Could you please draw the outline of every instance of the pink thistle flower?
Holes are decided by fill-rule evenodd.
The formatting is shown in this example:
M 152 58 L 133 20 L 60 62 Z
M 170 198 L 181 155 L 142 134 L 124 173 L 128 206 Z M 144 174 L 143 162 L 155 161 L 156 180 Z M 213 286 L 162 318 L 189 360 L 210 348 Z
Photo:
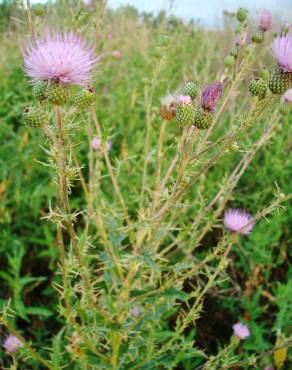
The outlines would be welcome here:
M 26 74 L 34 80 L 53 80 L 65 84 L 76 84 L 82 86 L 86 86 L 90 78 L 90 74 L 96 66 L 98 59 L 94 53 L 94 48 L 89 47 L 81 38 L 73 33 L 65 33 L 62 35 L 58 33 L 53 33 L 47 32 L 46 36 L 42 39 L 38 39 L 35 43 L 30 44 L 23 53 L 24 59 L 24 67 Z
M 238 234 L 248 235 L 252 230 L 254 226 L 255 222 L 252 216 L 245 211 L 244 210 L 236 209 L 229 209 L 225 212 L 224 219 L 224 224 L 229 230 Z
M 4 340 L 3 345 L 5 352 L 10 353 L 14 353 L 20 348 L 24 345 L 23 344 L 15 335 L 11 334 L 8 334 Z
M 213 111 L 214 111 L 219 98 L 222 92 L 222 85 L 221 83 L 216 81 L 209 85 L 204 88 L 201 95 L 201 107 L 206 110 Z
M 285 103 L 292 104 L 292 89 L 288 89 L 290 90 L 287 90 L 283 96 L 283 100 Z
M 140 315 L 140 311 L 138 307 L 135 306 L 131 308 L 130 312 L 131 316 L 136 318 L 137 317 Z
M 274 41 L 272 52 L 278 63 L 281 68 L 286 72 L 292 72 L 292 34 L 289 34 L 285 36 L 278 36 Z
M 116 50 L 112 52 L 112 54 L 116 59 L 120 59 L 122 55 L 121 51 L 117 50 Z
M 268 31 L 272 28 L 273 24 L 273 18 L 272 14 L 268 11 L 263 11 L 260 16 L 259 25 L 259 29 L 264 32 Z
M 179 95 L 177 99 L 179 104 L 183 105 L 187 105 L 192 103 L 192 100 L 190 96 L 188 95 Z
M 248 326 L 245 325 L 239 322 L 233 325 L 233 329 L 234 335 L 238 337 L 239 339 L 243 340 L 250 336 L 250 331 L 248 327 Z
M 92 141 L 91 146 L 93 150 L 100 151 L 102 148 L 102 142 L 100 138 L 98 137 L 94 137 Z M 107 140 L 106 143 L 106 148 L 107 152 L 109 152 L 112 146 L 112 142 L 111 140 Z
M 246 46 L 249 42 L 249 36 L 247 31 L 244 31 L 242 35 L 241 35 L 238 33 L 236 34 L 235 39 L 235 45 L 238 46 Z

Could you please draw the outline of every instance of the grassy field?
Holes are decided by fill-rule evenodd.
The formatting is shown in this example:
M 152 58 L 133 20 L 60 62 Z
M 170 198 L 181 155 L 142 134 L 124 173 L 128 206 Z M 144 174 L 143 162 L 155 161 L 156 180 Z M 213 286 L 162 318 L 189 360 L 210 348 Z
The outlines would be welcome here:
M 141 14 L 129 7 L 112 12 L 99 0 L 91 8 L 74 1 L 58 1 L 53 5 L 45 7 L 42 15 L 26 11 L 12 2 L 1 4 L 0 101 L 0 280 L 1 334 L 0 368 L 7 369 L 188 369 L 263 369 L 268 366 L 277 369 L 291 369 L 289 358 L 292 318 L 291 241 L 291 156 L 292 112 L 282 115 L 280 97 L 272 94 L 261 100 L 252 97 L 248 90 L 248 82 L 265 69 L 272 73 L 277 65 L 270 51 L 274 31 L 266 32 L 263 44 L 239 45 L 234 66 L 227 69 L 223 62 L 228 53 L 235 53 L 235 32 L 240 24 L 234 15 L 226 16 L 224 30 L 211 31 L 162 13 L 157 16 Z M 80 88 L 72 86 L 68 103 L 62 109 L 65 126 L 65 172 L 60 170 L 58 159 L 62 150 L 44 130 L 29 127 L 23 123 L 23 108 L 37 103 L 30 80 L 24 75 L 22 50 L 33 32 L 40 36 L 45 29 L 73 31 L 95 46 L 100 59 L 92 81 L 95 92 L 93 106 L 84 110 L 74 110 L 74 97 Z M 177 96 L 188 80 L 195 80 L 200 90 L 215 80 L 223 82 L 223 91 L 214 114 L 212 127 L 206 131 L 183 126 L 174 120 L 164 120 L 159 113 L 167 95 Z M 229 207 L 245 209 L 257 219 L 251 234 L 234 237 L 223 225 L 224 211 Z M 70 204 L 67 210 L 57 205 L 60 194 L 59 181 L 62 176 L 68 181 Z M 14 334 L 23 344 L 16 353 L 7 353 L 3 345 L 8 334 Z M 250 337 L 240 341 L 233 333 L 232 325 L 242 321 L 250 330 Z M 54 115 L 55 107 L 48 106 L 52 135 L 58 139 Z M 250 35 L 256 28 L 256 21 L 248 17 L 246 28 Z M 102 137 L 100 148 L 95 151 L 91 143 L 96 136 Z M 57 228 L 62 235 L 65 257 L 58 243 Z M 73 237 L 67 222 L 68 218 L 75 229 Z M 105 140 L 111 140 L 111 149 L 106 151 Z

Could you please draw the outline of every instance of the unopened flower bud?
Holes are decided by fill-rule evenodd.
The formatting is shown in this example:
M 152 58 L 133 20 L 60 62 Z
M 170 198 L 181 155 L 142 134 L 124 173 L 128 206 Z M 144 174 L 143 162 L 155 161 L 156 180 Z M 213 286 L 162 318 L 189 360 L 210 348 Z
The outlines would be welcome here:
M 272 28 L 273 24 L 273 17 L 271 13 L 267 11 L 263 11 L 260 16 L 259 25 L 259 29 L 263 32 L 269 31 Z
M 268 81 L 270 77 L 270 74 L 268 70 L 267 69 L 263 69 L 260 73 L 260 76 L 263 80 Z
M 264 33 L 260 31 L 256 32 L 255 32 L 251 35 L 251 39 L 253 43 L 259 44 L 263 43 L 264 39 Z
M 253 97 L 257 97 L 258 99 L 262 99 L 266 97 L 268 93 L 268 87 L 267 82 L 260 78 L 255 78 L 249 82 L 249 86 L 248 87 L 250 92 Z
M 36 16 L 40 17 L 44 15 L 44 7 L 43 7 L 40 5 L 36 5 L 33 7 L 33 11 Z
M 224 65 L 228 68 L 230 68 L 234 66 L 235 62 L 235 57 L 231 55 L 229 55 L 225 57 L 224 61 Z
M 49 116 L 48 112 L 44 111 L 41 107 L 37 106 L 29 106 L 24 109 L 23 116 L 24 123 L 28 126 L 38 128 L 36 127 L 41 127 L 49 122 Z
M 75 97 L 75 104 L 79 109 L 88 108 L 93 103 L 94 99 L 94 90 L 91 88 L 87 89 L 82 89 Z
M 211 111 L 205 110 L 201 108 L 196 108 L 194 114 L 194 118 L 193 123 L 197 128 L 202 129 L 207 129 L 212 125 L 213 117 L 213 113 L 212 115 Z
M 194 121 L 194 108 L 193 106 L 191 97 L 187 95 L 182 95 L 178 97 L 178 106 L 176 112 L 176 119 L 179 124 L 186 125 L 191 125 Z
M 33 89 L 34 93 L 35 96 L 41 101 L 46 99 L 47 97 L 47 92 L 48 82 L 43 80 L 38 80 L 40 81 L 35 82 Z
M 198 93 L 198 88 L 197 84 L 193 81 L 188 81 L 185 85 L 182 90 L 182 94 L 188 96 L 190 96 L 194 100 Z
M 269 80 L 269 89 L 275 94 L 282 94 L 286 92 L 290 85 L 290 78 L 289 73 L 284 72 L 282 69 L 277 69 L 279 70 L 275 71 Z
M 247 18 L 247 13 L 248 13 L 246 9 L 242 8 L 239 8 L 236 15 L 237 19 L 240 23 L 243 23 Z
M 48 84 L 47 93 L 47 97 L 50 102 L 55 105 L 60 105 L 60 106 L 65 104 L 67 100 L 69 95 L 69 91 L 68 86 L 62 84 L 57 82 L 51 82 Z

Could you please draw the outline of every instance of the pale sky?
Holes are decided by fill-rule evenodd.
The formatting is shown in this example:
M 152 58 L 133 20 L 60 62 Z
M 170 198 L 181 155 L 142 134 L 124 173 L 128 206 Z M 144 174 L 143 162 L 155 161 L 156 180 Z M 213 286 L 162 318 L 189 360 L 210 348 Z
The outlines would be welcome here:
M 186 20 L 193 18 L 202 22 L 202 24 L 213 27 L 220 23 L 221 16 L 223 10 L 234 11 L 239 7 L 242 6 L 247 8 L 256 15 L 260 10 L 269 10 L 284 22 L 292 23 L 292 0 L 108 0 L 109 7 L 116 9 L 121 6 L 129 4 L 132 5 L 141 11 L 154 12 L 156 13 L 163 9 L 167 11 L 172 3 L 172 8 L 171 13 Z M 43 3 L 47 0 L 32 0 L 32 3 Z

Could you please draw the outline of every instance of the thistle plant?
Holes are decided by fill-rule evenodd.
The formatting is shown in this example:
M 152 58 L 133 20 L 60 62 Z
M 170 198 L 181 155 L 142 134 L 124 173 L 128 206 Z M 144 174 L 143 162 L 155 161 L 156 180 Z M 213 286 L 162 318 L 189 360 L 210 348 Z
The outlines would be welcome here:
M 261 365 L 262 354 L 244 356 L 244 344 L 254 337 L 247 316 L 230 323 L 230 337 L 214 355 L 197 344 L 198 324 L 209 295 L 222 295 L 236 261 L 236 253 L 270 215 L 284 210 L 283 204 L 292 198 L 277 188 L 273 199 L 264 206 L 251 205 L 253 215 L 243 210 L 230 207 L 246 171 L 259 151 L 277 135 L 281 119 L 280 108 L 283 104 L 291 105 L 291 36 L 279 37 L 274 41 L 273 51 L 280 68 L 271 78 L 253 78 L 252 73 L 259 51 L 256 43 L 247 45 L 247 10 L 241 9 L 236 13 L 239 25 L 235 50 L 230 51 L 215 73 L 205 76 L 196 75 L 180 81 L 187 81 L 168 94 L 164 68 L 172 48 L 166 44 L 153 56 L 157 63 L 149 63 L 149 76 L 144 76 L 143 92 L 140 81 L 132 99 L 125 108 L 128 118 L 119 134 L 101 108 L 108 103 L 108 113 L 118 101 L 103 100 L 103 92 L 96 80 L 95 72 L 99 58 L 94 48 L 75 32 L 48 32 L 43 36 L 34 30 L 34 38 L 23 50 L 25 75 L 30 77 L 37 105 L 30 103 L 23 113 L 23 121 L 28 129 L 41 130 L 46 161 L 43 165 L 51 171 L 56 189 L 44 217 L 55 227 L 58 261 L 54 285 L 61 325 L 60 331 L 52 338 L 49 350 L 37 349 L 26 333 L 16 329 L 13 312 L 6 307 L 1 314 L 1 322 L 9 334 L 4 345 L 5 351 L 18 354 L 20 363 L 26 362 L 52 370 L 68 367 L 81 370 L 108 369 L 224 369 L 241 366 Z M 137 105 L 146 123 L 141 132 L 135 128 L 129 146 L 123 136 L 132 123 L 132 116 Z M 259 33 L 271 30 L 271 19 L 262 14 Z M 223 170 L 210 189 L 207 181 L 219 167 Z M 136 151 L 136 138 L 140 133 L 144 146 Z M 221 230 L 207 245 L 205 241 L 214 230 Z M 284 339 L 281 344 L 286 349 L 291 343 L 291 337 Z M 166 97 L 159 102 L 156 98 L 157 91 Z M 162 21 L 161 32 L 171 26 Z M 127 54 L 113 54 L 116 59 Z M 74 195 L 83 192 L 78 201 Z

